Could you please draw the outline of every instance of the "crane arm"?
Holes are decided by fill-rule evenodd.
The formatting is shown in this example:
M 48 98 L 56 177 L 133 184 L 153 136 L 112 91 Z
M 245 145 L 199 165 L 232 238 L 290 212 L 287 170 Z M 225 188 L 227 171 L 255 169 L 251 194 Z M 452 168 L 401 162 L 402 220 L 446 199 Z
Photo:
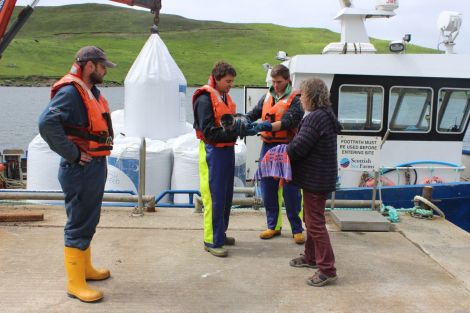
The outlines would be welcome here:
M 27 6 L 19 13 L 18 17 L 13 24 L 8 30 L 9 31 L 5 33 L 6 28 L 11 17 L 12 12 L 17 0 L 6 0 L 0 1 L 0 59 L 2 54 L 9 44 L 13 39 L 26 22 L 33 12 L 35 7 L 40 0 L 34 0 L 31 4 Z
M 162 7 L 161 0 L 109 0 L 111 1 L 124 4 L 131 6 L 137 6 L 145 8 L 150 9 L 151 13 L 155 13 L 154 20 L 154 26 L 158 28 L 160 17 L 160 11 Z
M 14 8 L 17 0 L 7 0 L 3 1 L 0 1 L 0 38 L 2 38 L 5 33 L 6 30 Z

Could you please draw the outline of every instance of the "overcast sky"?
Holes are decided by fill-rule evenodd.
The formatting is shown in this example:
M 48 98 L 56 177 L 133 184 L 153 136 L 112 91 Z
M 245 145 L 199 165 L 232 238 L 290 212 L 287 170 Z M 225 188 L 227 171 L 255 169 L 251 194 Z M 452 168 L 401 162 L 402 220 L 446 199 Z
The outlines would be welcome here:
M 215 20 L 227 22 L 250 23 L 271 23 L 294 27 L 316 27 L 327 28 L 340 33 L 340 23 L 332 19 L 340 9 L 339 0 L 225 0 L 162 0 L 162 13 L 181 15 L 188 18 L 200 20 Z M 399 0 L 400 7 L 396 10 L 397 16 L 390 19 L 377 19 L 367 20 L 366 25 L 369 36 L 382 39 L 399 40 L 407 33 L 412 34 L 412 43 L 433 48 L 437 47 L 439 36 L 437 20 L 441 11 L 456 11 L 462 13 L 464 19 L 460 33 L 456 40 L 457 44 L 455 50 L 460 53 L 470 53 L 470 0 Z M 96 3 L 109 4 L 122 6 L 111 1 L 69 0 L 41 0 L 38 5 L 50 6 L 77 3 Z M 374 8 L 377 0 L 353 0 L 355 7 L 369 9 Z M 18 0 L 19 5 L 31 4 L 32 0 Z

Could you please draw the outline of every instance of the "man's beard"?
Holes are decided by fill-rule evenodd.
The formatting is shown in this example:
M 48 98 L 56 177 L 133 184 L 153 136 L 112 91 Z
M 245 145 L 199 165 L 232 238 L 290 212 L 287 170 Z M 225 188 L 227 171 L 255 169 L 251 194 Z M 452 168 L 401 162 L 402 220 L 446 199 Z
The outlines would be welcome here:
M 90 75 L 89 79 L 91 84 L 93 85 L 100 84 L 103 82 L 103 77 L 101 76 L 96 72 L 92 72 Z

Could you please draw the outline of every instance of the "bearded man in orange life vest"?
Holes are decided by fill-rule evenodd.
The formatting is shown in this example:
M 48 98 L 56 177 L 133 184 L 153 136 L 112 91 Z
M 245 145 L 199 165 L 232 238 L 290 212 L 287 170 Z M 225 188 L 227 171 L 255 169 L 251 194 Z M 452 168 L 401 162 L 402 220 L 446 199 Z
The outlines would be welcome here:
M 70 297 L 77 298 L 84 302 L 95 302 L 103 299 L 103 293 L 88 286 L 85 280 L 103 280 L 110 277 L 110 271 L 106 269 L 95 269 L 91 263 L 91 252 L 90 243 L 96 230 L 100 218 L 101 206 L 107 174 L 107 163 L 106 156 L 110 154 L 113 141 L 113 131 L 108 104 L 95 85 L 102 83 L 108 69 L 117 66 L 108 60 L 103 50 L 94 46 L 87 46 L 80 49 L 77 53 L 70 72 L 53 85 L 51 92 L 51 100 L 48 106 L 39 118 L 39 130 L 42 137 L 48 144 L 50 148 L 61 156 L 58 178 L 65 195 L 65 207 L 67 215 L 67 220 L 64 230 L 64 238 L 65 244 L 64 253 L 65 265 L 67 276 L 67 292 Z
M 232 203 L 234 182 L 235 158 L 234 147 L 238 136 L 243 135 L 240 119 L 233 128 L 222 127 L 223 115 L 232 115 L 236 113 L 236 106 L 230 97 L 229 92 L 236 76 L 236 71 L 230 64 L 223 62 L 218 62 L 213 68 L 207 84 L 195 91 L 193 97 L 194 127 L 197 137 L 200 141 L 199 154 L 199 165 L 200 187 L 204 208 L 204 249 L 215 256 L 226 257 L 228 253 L 224 246 L 235 244 L 235 238 L 226 236 Z
M 274 67 L 271 71 L 272 84 L 267 93 L 259 101 L 256 107 L 246 114 L 247 119 L 252 123 L 261 118 L 261 122 L 256 125 L 255 129 L 260 132 L 263 143 L 260 155 L 260 161 L 268 150 L 280 144 L 288 144 L 292 139 L 297 131 L 298 126 L 303 117 L 304 113 L 300 101 L 300 93 L 292 88 L 289 69 L 283 65 L 279 64 Z M 271 177 L 265 177 L 261 179 L 260 185 L 267 217 L 267 229 L 259 234 L 261 239 L 269 239 L 281 235 L 282 221 L 282 200 L 284 200 L 287 216 L 291 227 L 292 233 L 295 243 L 302 244 L 306 241 L 303 234 L 302 219 L 301 194 L 300 189 L 292 184 L 285 184 L 280 188 L 279 180 Z

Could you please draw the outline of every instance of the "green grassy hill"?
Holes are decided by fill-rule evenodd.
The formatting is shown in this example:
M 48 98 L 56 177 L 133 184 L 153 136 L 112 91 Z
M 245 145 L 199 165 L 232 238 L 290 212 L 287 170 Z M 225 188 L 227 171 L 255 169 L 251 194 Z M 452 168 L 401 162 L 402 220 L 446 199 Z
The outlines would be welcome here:
M 104 49 L 111 60 L 118 63 L 118 67 L 109 71 L 106 77 L 109 82 L 122 83 L 129 69 L 148 37 L 153 15 L 147 12 L 107 5 L 93 4 L 82 4 L 57 7 L 38 7 L 30 19 L 7 49 L 0 61 L 0 84 L 10 84 L 42 82 L 47 78 L 55 79 L 63 75 L 69 69 L 75 53 L 82 45 L 97 45 Z M 264 62 L 273 63 L 276 52 L 280 50 L 288 51 L 290 55 L 320 53 L 327 43 L 339 41 L 339 34 L 325 29 L 303 28 L 291 28 L 270 24 L 240 24 L 191 20 L 179 16 L 162 14 L 160 22 L 160 34 L 173 57 L 185 75 L 189 85 L 199 85 L 204 84 L 212 66 L 218 59 L 224 59 L 235 66 L 238 74 L 236 85 L 263 85 L 265 75 L 261 67 Z M 388 51 L 388 41 L 371 39 L 380 53 Z M 435 50 L 409 45 L 408 53 L 435 53 Z M 19 9 L 13 14 L 16 18 Z

